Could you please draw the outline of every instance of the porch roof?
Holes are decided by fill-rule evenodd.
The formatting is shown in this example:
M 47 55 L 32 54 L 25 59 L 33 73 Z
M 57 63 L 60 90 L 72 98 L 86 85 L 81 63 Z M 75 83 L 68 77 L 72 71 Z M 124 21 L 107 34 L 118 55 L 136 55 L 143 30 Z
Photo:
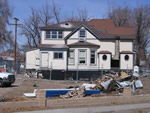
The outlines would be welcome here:
M 75 47 L 88 47 L 86 46 L 90 47 L 94 47 L 99 48 L 100 46 L 101 45 L 97 45 L 89 42 L 84 41 L 82 42 L 79 41 L 68 45 L 70 47 L 74 46 Z
M 69 47 L 67 45 L 63 44 L 41 44 L 37 47 L 40 49 L 45 49 L 46 48 L 51 49 L 68 49 Z
M 135 52 L 129 51 L 121 51 L 120 54 L 133 54 Z
M 111 52 L 109 51 L 101 51 L 97 53 L 101 54 L 111 54 Z

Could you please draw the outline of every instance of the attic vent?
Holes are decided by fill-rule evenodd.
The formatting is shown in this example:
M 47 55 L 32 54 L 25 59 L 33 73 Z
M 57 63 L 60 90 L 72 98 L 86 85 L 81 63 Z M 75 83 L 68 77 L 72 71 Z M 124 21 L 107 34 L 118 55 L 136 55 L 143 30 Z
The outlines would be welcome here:
M 65 23 L 65 25 L 69 25 L 69 23 Z
M 68 22 L 62 24 L 60 24 L 60 27 L 67 28 L 71 28 L 72 26 L 72 24 Z

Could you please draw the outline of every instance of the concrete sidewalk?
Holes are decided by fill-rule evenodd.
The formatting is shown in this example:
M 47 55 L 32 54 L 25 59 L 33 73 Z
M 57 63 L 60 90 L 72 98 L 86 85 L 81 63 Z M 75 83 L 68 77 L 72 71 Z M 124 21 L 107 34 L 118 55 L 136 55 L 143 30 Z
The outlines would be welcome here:
M 118 111 L 123 110 L 121 111 L 125 110 L 138 109 L 150 108 L 150 103 L 144 103 L 142 104 L 132 104 L 120 105 L 108 106 L 92 107 L 76 108 L 72 108 L 60 109 L 46 110 L 38 111 L 34 111 L 28 112 L 30 111 L 26 112 L 17 112 L 20 113 L 96 113 L 105 112 Z

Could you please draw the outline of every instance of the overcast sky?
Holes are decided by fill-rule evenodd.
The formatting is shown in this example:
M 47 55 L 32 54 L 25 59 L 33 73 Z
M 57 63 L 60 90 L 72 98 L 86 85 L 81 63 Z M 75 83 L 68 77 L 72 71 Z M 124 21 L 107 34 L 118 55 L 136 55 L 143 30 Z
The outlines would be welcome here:
M 150 0 L 52 0 L 61 7 L 61 14 L 66 15 L 70 15 L 72 12 L 73 10 L 74 12 L 78 9 L 82 9 L 86 8 L 86 9 L 91 17 L 94 18 L 102 18 L 106 17 L 107 10 L 108 8 L 108 4 L 111 3 L 111 4 L 123 7 L 123 6 L 128 5 L 130 7 L 136 7 L 137 5 L 138 4 L 136 3 L 145 5 L 146 4 L 150 4 Z M 18 22 L 23 23 L 24 19 L 29 18 L 27 17 L 31 15 L 30 7 L 39 8 L 46 2 L 50 3 L 49 4 L 53 1 L 51 0 L 8 0 L 9 4 L 13 9 L 13 17 L 15 17 L 19 18 L 20 21 Z M 22 44 L 24 43 L 23 38 L 24 40 L 23 36 L 18 35 L 18 41 L 21 45 Z M 8 28 L 13 30 L 15 28 L 12 26 Z M 9 21 L 12 23 L 15 21 L 12 19 Z

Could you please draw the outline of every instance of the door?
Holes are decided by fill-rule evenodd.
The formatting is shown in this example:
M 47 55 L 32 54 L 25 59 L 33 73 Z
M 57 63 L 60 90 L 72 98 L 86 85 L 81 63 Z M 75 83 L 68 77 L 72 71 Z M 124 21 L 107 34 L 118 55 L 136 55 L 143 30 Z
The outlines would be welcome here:
M 48 60 L 49 62 L 48 58 L 49 58 L 48 52 L 42 52 L 41 55 L 41 67 L 48 67 Z

